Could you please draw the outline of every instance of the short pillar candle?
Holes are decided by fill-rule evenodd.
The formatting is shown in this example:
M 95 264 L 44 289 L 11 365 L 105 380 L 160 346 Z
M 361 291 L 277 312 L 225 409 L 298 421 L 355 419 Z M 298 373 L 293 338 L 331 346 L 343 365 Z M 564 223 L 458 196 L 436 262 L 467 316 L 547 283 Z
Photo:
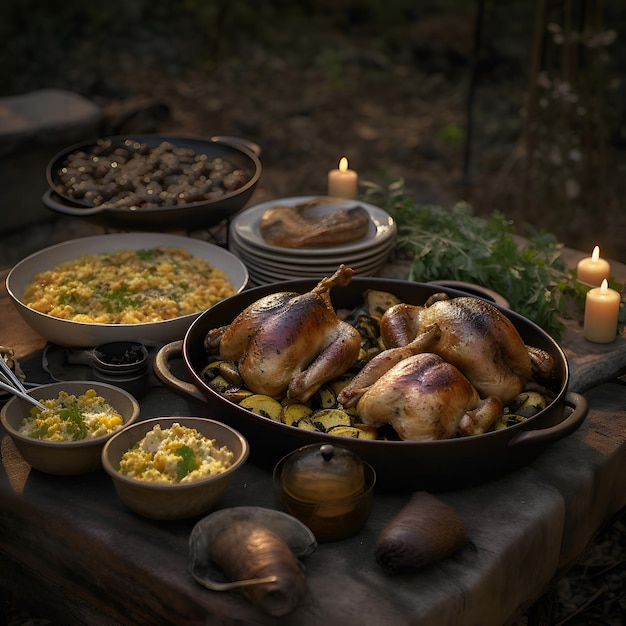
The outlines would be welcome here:
M 584 319 L 584 338 L 594 343 L 610 343 L 616 339 L 618 321 L 621 298 L 618 292 L 608 287 L 608 282 L 605 278 L 600 287 L 590 289 L 586 296 Z
M 338 169 L 331 170 L 328 174 L 328 196 L 348 199 L 356 199 L 358 195 L 358 172 L 348 168 L 348 161 L 346 157 L 342 157 L 340 161 Z
M 595 246 L 591 257 L 587 257 L 580 260 L 577 266 L 577 277 L 579 281 L 594 286 L 601 286 L 603 279 L 610 279 L 610 265 L 608 261 L 600 257 L 599 247 Z

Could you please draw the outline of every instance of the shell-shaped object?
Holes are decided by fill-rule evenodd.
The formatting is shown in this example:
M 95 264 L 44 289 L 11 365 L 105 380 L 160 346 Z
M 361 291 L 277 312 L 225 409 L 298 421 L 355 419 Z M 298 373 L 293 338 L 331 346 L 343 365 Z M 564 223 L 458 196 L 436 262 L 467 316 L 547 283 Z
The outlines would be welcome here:
M 306 580 L 300 560 L 314 552 L 317 547 L 317 541 L 310 529 L 294 517 L 282 512 L 261 507 L 240 506 L 221 510 L 211 514 L 196 524 L 190 536 L 190 570 L 196 581 L 210 590 L 217 591 L 237 589 L 256 605 L 273 616 L 286 615 L 295 609 L 306 592 Z

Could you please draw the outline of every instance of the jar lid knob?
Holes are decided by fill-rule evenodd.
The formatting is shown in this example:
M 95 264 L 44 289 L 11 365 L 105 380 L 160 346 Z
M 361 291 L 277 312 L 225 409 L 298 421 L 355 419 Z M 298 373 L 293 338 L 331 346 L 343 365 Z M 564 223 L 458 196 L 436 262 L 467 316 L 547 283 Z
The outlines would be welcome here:
M 320 447 L 320 452 L 324 460 L 328 462 L 334 457 L 335 453 L 335 447 L 331 444 L 325 444 Z

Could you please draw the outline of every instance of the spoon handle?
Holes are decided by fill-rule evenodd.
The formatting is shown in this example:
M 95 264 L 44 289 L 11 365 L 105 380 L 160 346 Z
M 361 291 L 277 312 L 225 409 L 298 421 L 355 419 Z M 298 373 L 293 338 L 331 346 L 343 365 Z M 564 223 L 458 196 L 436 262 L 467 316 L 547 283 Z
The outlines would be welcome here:
M 8 382 L 12 381 L 17 388 L 23 392 L 27 392 L 22 383 L 13 371 L 8 365 L 5 361 L 4 358 L 0 357 L 0 368 L 4 372 L 5 377 L 9 379 Z
M 10 385 L 0 381 L 0 389 L 3 389 L 29 402 L 34 405 L 43 410 L 47 409 L 47 407 L 37 400 L 26 393 Z

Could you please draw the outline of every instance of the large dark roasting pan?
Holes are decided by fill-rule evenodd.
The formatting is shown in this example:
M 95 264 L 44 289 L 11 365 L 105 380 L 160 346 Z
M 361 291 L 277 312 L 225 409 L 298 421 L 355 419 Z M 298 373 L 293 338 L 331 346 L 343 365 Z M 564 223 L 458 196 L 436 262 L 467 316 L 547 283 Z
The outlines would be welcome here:
M 61 151 L 51 159 L 46 170 L 46 177 L 50 188 L 43 194 L 42 201 L 47 208 L 62 214 L 89 218 L 98 223 L 113 227 L 152 230 L 162 230 L 172 228 L 179 228 L 188 230 L 201 229 L 216 225 L 235 214 L 245 206 L 257 185 L 262 170 L 257 144 L 234 137 L 217 137 L 207 138 L 155 134 L 151 135 L 116 136 L 109 137 L 113 142 L 121 144 L 128 139 L 144 143 L 150 147 L 155 147 L 165 140 L 177 146 L 191 149 L 198 154 L 205 153 L 210 159 L 220 157 L 237 167 L 250 171 L 250 178 L 243 186 L 214 200 L 194 202 L 182 205 L 130 210 L 125 208 L 92 206 L 65 194 L 57 173 L 69 155 L 78 150 L 91 151 L 97 142 L 93 140 L 76 144 Z
M 156 354 L 155 371 L 160 380 L 177 392 L 205 402 L 207 416 L 224 422 L 239 430 L 251 443 L 251 460 L 257 464 L 269 468 L 286 453 L 308 443 L 333 443 L 347 446 L 373 465 L 378 475 L 378 484 L 386 489 L 414 489 L 447 490 L 498 477 L 504 473 L 529 463 L 545 450 L 551 443 L 574 432 L 585 419 L 588 409 L 587 402 L 581 395 L 568 391 L 569 372 L 566 357 L 557 343 L 537 325 L 515 312 L 499 307 L 513 322 L 526 344 L 545 350 L 554 358 L 557 372 L 555 389 L 556 399 L 543 410 L 525 422 L 509 428 L 472 437 L 430 442 L 378 441 L 345 438 L 303 430 L 260 417 L 224 399 L 203 382 L 198 374 L 208 361 L 203 345 L 206 333 L 213 328 L 230 323 L 238 313 L 255 300 L 272 292 L 287 291 L 306 292 L 318 282 L 310 280 L 294 280 L 260 287 L 244 291 L 210 308 L 194 321 L 183 340 L 166 345 Z M 355 277 L 347 288 L 336 288 L 331 292 L 335 308 L 354 308 L 362 303 L 362 295 L 368 288 L 392 292 L 404 302 L 421 305 L 432 293 L 443 292 L 453 297 L 467 294 L 454 289 L 391 279 Z M 186 381 L 172 372 L 182 355 Z

